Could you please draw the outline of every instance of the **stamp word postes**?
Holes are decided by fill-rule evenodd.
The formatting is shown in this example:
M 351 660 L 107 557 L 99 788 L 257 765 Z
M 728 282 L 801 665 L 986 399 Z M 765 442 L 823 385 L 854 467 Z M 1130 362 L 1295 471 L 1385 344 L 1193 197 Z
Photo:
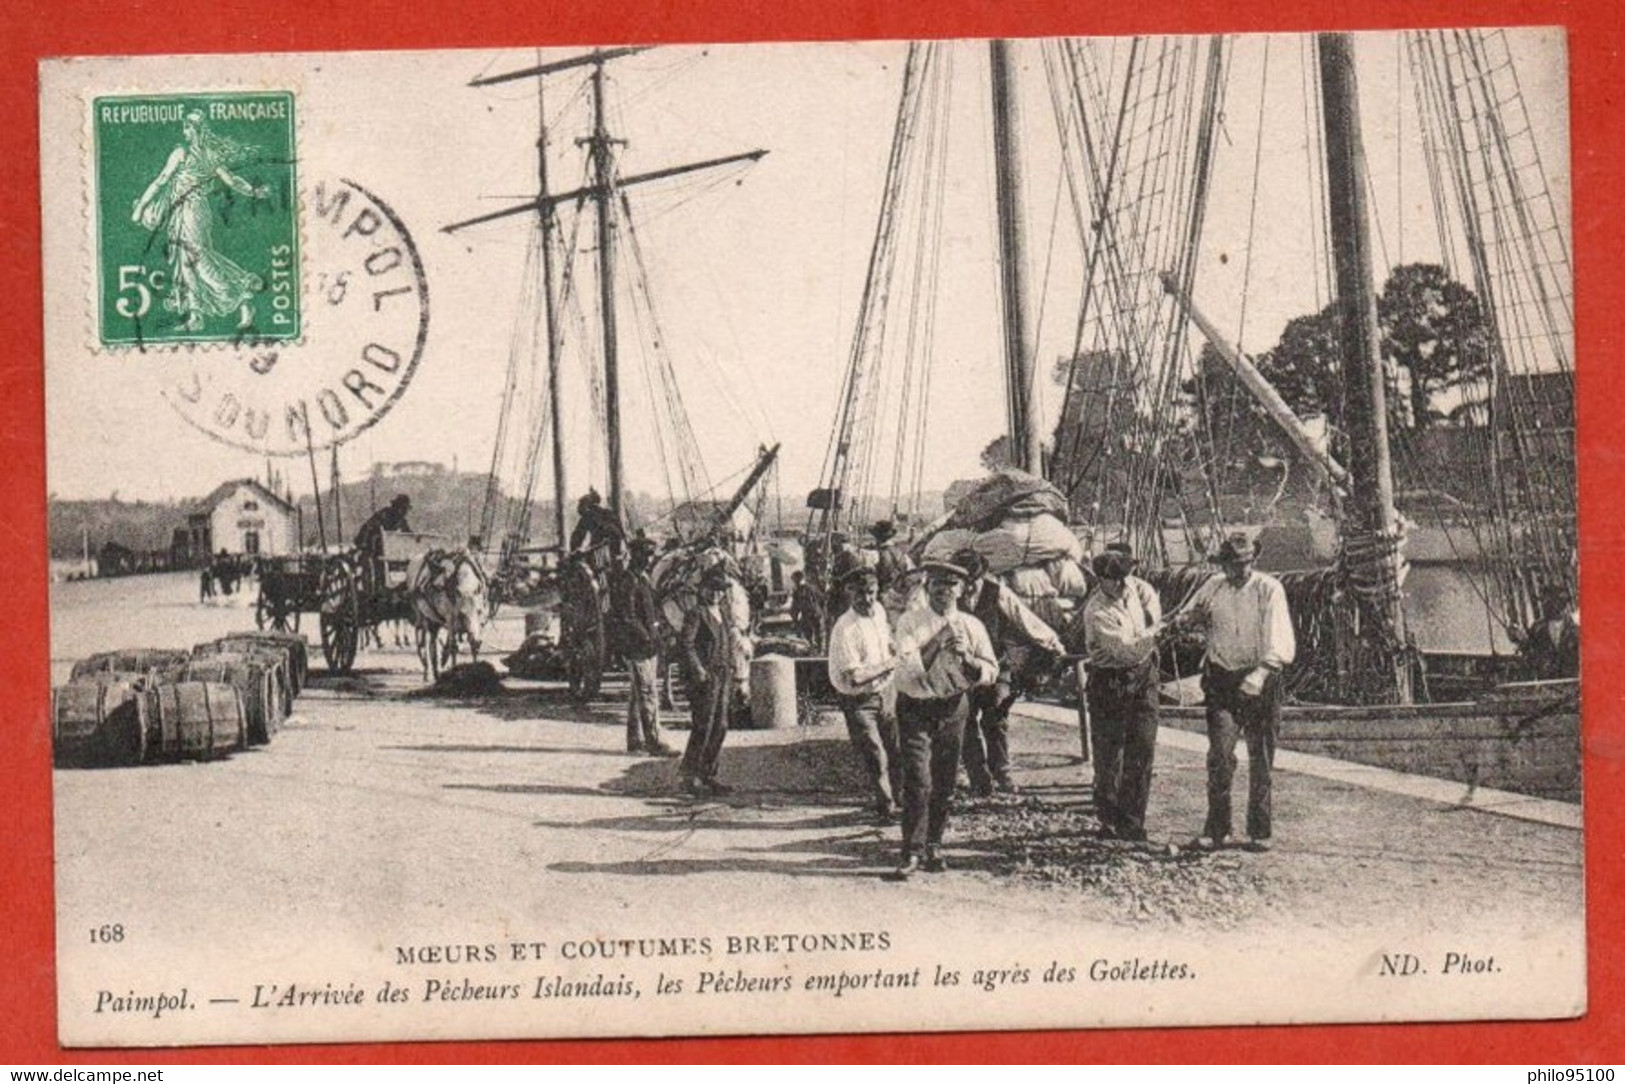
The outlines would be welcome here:
M 97 315 L 100 342 L 106 347 L 142 347 L 197 343 L 285 342 L 298 339 L 302 331 L 294 95 L 288 91 L 229 92 L 95 98 L 91 103 L 95 176 Z

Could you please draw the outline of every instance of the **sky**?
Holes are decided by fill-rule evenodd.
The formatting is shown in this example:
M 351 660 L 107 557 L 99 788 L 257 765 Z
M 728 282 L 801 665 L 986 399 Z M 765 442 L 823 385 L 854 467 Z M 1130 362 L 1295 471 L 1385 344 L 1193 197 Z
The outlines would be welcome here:
M 201 496 L 225 477 L 265 474 L 265 459 L 211 440 L 175 415 L 161 395 L 177 361 L 96 352 L 83 298 L 91 247 L 84 219 L 83 101 L 100 88 L 293 87 L 300 107 L 300 177 L 345 176 L 360 180 L 397 210 L 421 253 L 431 302 L 427 348 L 410 386 L 385 419 L 340 449 L 341 471 L 358 479 L 374 461 L 429 460 L 477 471 L 489 465 L 515 321 L 521 312 L 529 220 L 525 215 L 447 235 L 441 227 L 520 200 L 535 189 L 536 100 L 529 81 L 471 90 L 470 79 L 536 63 L 536 51 L 175 58 L 70 63 L 50 72 L 42 107 L 46 276 L 48 489 L 60 498 Z M 760 164 L 642 188 L 631 197 L 664 346 L 714 484 L 742 471 L 759 443 L 783 442 L 779 484 L 788 504 L 816 484 L 833 422 L 874 230 L 906 47 L 901 43 L 663 47 L 611 65 L 609 130 L 620 139 L 623 175 L 765 147 Z M 1217 323 L 1255 352 L 1270 347 L 1285 320 L 1316 308 L 1315 275 L 1305 249 L 1309 172 L 1303 124 L 1301 37 L 1236 39 L 1196 297 Z M 977 472 L 977 454 L 1004 426 L 994 255 L 985 45 L 961 42 L 955 47 L 943 251 L 925 486 L 932 489 Z M 1365 135 L 1383 261 L 1438 259 L 1408 83 L 1395 36 L 1357 35 Z M 1054 130 L 1032 43 L 1021 43 L 1030 236 L 1040 370 L 1071 349 L 1079 278 L 1077 233 L 1061 208 Z M 1513 42 L 1522 85 L 1563 222 L 1568 221 L 1566 80 L 1560 31 L 1518 31 Z M 658 492 L 662 475 L 641 354 L 626 346 L 627 471 L 630 488 Z M 585 115 L 577 77 L 548 79 L 554 188 L 579 181 Z M 600 479 L 604 465 L 576 384 L 567 432 L 573 482 Z M 277 463 L 299 493 L 309 491 L 309 468 L 299 459 Z M 317 365 L 327 340 L 318 326 L 293 356 Z M 623 339 L 638 339 L 634 306 L 623 302 Z M 1051 392 L 1039 406 L 1052 419 L 1060 396 Z M 584 260 L 580 290 L 595 290 Z

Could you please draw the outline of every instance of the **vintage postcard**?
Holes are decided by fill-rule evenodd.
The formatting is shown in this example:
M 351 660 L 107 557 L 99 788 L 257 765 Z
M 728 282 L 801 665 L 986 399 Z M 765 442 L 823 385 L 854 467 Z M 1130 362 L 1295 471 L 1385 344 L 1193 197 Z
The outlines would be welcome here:
M 58 1023 L 66 1047 L 1572 1018 L 1587 1009 L 1580 727 L 1573 305 L 1566 40 L 1558 28 L 1418 32 L 57 59 L 40 65 Z

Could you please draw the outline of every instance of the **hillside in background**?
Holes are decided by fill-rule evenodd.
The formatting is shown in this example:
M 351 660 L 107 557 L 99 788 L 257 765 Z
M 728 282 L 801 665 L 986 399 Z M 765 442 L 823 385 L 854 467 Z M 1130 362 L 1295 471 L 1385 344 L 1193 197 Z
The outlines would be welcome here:
M 88 540 L 88 550 L 94 555 L 103 544 L 112 541 L 138 552 L 169 548 L 174 528 L 184 525 L 187 513 L 198 501 L 150 502 L 120 501 L 117 497 L 99 500 L 48 500 L 49 553 L 52 560 L 80 560 Z
M 322 518 L 331 545 L 338 537 L 347 543 L 367 517 L 401 492 L 412 498 L 411 527 L 459 543 L 478 529 L 487 484 L 485 475 L 443 469 L 426 463 L 415 471 L 380 469 L 372 476 L 345 483 L 339 488 L 337 508 L 330 490 L 321 494 Z M 87 541 L 92 554 L 111 541 L 137 552 L 168 550 L 174 532 L 206 496 L 201 493 L 193 498 L 164 502 L 133 502 L 116 499 L 76 500 L 51 499 L 48 503 L 49 548 L 52 560 L 77 561 Z M 769 531 L 781 514 L 784 527 L 799 531 L 807 521 L 803 494 L 772 494 L 762 510 Z M 636 523 L 652 524 L 651 533 L 661 536 L 668 532 L 660 520 L 669 510 L 667 500 L 636 492 L 628 497 Z M 321 543 L 314 497 L 295 494 L 302 521 L 305 546 L 314 547 Z M 552 543 L 553 505 L 550 500 L 538 502 L 532 517 L 532 537 L 539 543 Z M 866 498 L 860 522 L 892 517 L 890 499 Z M 919 504 L 922 520 L 931 520 L 943 510 L 941 493 L 923 494 Z

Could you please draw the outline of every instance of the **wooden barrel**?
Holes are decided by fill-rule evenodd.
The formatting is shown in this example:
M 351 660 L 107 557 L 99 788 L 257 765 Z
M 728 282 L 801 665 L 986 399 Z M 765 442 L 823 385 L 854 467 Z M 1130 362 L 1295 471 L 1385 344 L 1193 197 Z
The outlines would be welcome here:
M 277 665 L 281 699 L 285 709 L 283 715 L 289 710 L 296 694 L 292 677 L 288 651 L 280 645 L 258 644 L 238 639 L 224 638 L 198 645 L 193 649 L 192 661 L 207 661 L 219 657 L 255 659 L 263 663 Z
M 219 682 L 236 687 L 242 701 L 247 743 L 253 745 L 268 744 L 288 711 L 280 652 L 247 654 L 218 654 L 194 658 L 184 670 L 184 681 Z
M 269 631 L 233 632 L 221 638 L 220 643 L 245 643 L 256 646 L 281 650 L 285 657 L 285 670 L 288 680 L 290 700 L 298 695 L 306 685 L 308 672 L 308 645 L 304 637 L 298 634 Z
M 245 746 L 246 740 L 245 712 L 241 696 L 232 684 L 204 681 L 157 682 L 147 693 L 147 721 L 149 759 L 208 759 L 226 755 Z
M 59 766 L 129 765 L 139 763 L 145 756 L 147 744 L 146 704 L 136 683 L 110 674 L 102 681 L 84 678 L 53 689 L 52 717 L 54 762 Z
M 186 661 L 188 654 L 185 650 L 146 648 L 130 648 L 95 654 L 77 662 L 72 669 L 70 680 L 80 680 L 100 674 L 115 674 L 137 676 L 143 675 L 152 670 L 165 668 Z

